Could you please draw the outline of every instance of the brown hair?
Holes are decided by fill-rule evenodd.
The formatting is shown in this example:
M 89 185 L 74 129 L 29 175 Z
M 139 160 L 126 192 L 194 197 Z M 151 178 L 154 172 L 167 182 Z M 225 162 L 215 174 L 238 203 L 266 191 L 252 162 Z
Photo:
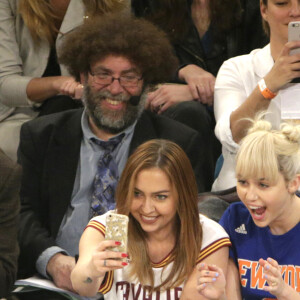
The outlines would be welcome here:
M 201 249 L 202 233 L 202 228 L 199 219 L 198 209 L 197 186 L 192 167 L 188 158 L 182 149 L 176 144 L 170 141 L 164 140 L 151 140 L 138 147 L 128 160 L 117 187 L 116 196 L 116 205 L 118 213 L 124 214 L 129 216 L 129 234 L 128 239 L 129 253 L 132 258 L 131 267 L 131 275 L 138 278 L 139 282 L 144 285 L 149 285 L 156 290 L 160 288 L 170 288 L 178 285 L 186 280 L 193 270 Z M 133 217 L 130 213 L 131 202 L 133 198 L 136 179 L 140 171 L 150 168 L 160 168 L 168 177 L 170 182 L 177 192 L 178 197 L 177 210 L 177 217 L 176 244 L 173 251 L 174 263 L 171 271 L 167 278 L 158 286 L 154 288 L 154 279 L 146 243 L 145 234 L 140 225 Z
M 178 63 L 171 46 L 165 34 L 155 26 L 146 20 L 139 19 L 125 13 L 108 14 L 99 18 L 94 18 L 91 22 L 87 22 L 76 29 L 67 36 L 59 54 L 59 61 L 67 66 L 70 73 L 78 79 L 80 73 L 88 74 L 91 62 L 103 59 L 109 55 L 113 55 L 122 56 L 128 59 L 137 66 L 140 70 L 146 83 L 157 83 L 170 80 L 175 74 Z
M 50 1 L 42 0 L 20 0 L 18 9 L 20 14 L 29 30 L 33 39 L 37 42 L 42 39 L 46 39 L 52 45 L 54 43 L 58 30 L 55 25 L 55 23 L 58 19 L 58 15 L 54 11 Z M 125 8 L 127 1 L 111 0 L 100 1 L 98 0 L 83 0 L 84 5 L 86 10 L 86 15 L 90 17 L 97 15 L 102 15 L 109 12 L 119 11 Z
M 270 37 L 270 27 L 267 21 L 265 21 L 262 17 L 262 22 L 263 28 L 267 36 Z M 268 2 L 268 0 L 261 0 L 261 5 L 265 5 L 267 8 Z

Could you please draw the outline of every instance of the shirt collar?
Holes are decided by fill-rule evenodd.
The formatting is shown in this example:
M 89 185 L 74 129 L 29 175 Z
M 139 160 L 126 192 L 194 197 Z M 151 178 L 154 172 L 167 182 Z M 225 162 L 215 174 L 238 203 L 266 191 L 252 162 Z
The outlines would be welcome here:
M 273 66 L 274 65 L 274 61 L 271 54 L 270 43 L 263 48 L 258 50 L 253 56 L 253 60 L 254 70 L 258 77 L 263 78 L 270 70 Z

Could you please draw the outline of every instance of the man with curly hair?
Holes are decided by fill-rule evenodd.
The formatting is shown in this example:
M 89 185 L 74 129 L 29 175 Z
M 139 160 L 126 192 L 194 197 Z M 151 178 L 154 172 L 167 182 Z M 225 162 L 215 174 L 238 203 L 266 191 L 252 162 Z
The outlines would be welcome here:
M 21 194 L 20 265 L 19 272 L 20 276 L 28 276 L 37 271 L 42 275 L 51 278 L 58 287 L 73 291 L 69 276 L 75 264 L 75 257 L 78 252 L 79 239 L 86 225 L 93 214 L 91 207 L 94 177 L 97 172 L 97 163 L 105 153 L 104 145 L 114 139 L 121 139 L 110 153 L 117 167 L 117 178 L 121 174 L 128 157 L 137 146 L 146 141 L 155 138 L 162 138 L 172 140 L 182 147 L 190 158 L 197 178 L 199 191 L 205 191 L 204 173 L 212 171 L 203 169 L 204 147 L 197 132 L 177 122 L 144 110 L 144 101 L 141 95 L 148 85 L 166 81 L 172 77 L 177 67 L 177 62 L 165 34 L 147 21 L 137 19 L 126 15 L 110 15 L 86 23 L 69 34 L 59 54 L 59 59 L 82 84 L 84 109 L 77 109 L 42 117 L 27 123 L 22 127 L 19 151 L 19 160 L 23 168 L 23 176 Z

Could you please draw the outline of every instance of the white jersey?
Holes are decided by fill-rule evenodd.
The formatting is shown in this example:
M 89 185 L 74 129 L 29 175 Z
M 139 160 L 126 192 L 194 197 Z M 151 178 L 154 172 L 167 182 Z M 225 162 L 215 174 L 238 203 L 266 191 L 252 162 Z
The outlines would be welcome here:
M 128 265 L 127 267 L 110 272 L 107 273 L 103 281 L 99 290 L 104 296 L 104 300 L 179 300 L 183 289 L 184 283 L 169 290 L 164 290 L 156 291 L 149 295 L 147 287 L 143 286 L 136 280 L 131 280 L 127 274 L 130 267 Z M 231 244 L 228 236 L 224 229 L 219 224 L 201 214 L 199 215 L 203 233 L 201 251 L 197 260 L 195 263 L 198 263 L 214 252 L 225 246 L 230 246 Z M 160 284 L 162 280 L 162 275 L 165 279 L 171 270 L 173 265 L 172 251 L 165 259 L 158 263 L 152 263 L 152 267 L 154 275 L 155 285 L 156 286 Z M 101 232 L 105 237 L 106 214 L 93 218 L 86 227 L 91 227 Z

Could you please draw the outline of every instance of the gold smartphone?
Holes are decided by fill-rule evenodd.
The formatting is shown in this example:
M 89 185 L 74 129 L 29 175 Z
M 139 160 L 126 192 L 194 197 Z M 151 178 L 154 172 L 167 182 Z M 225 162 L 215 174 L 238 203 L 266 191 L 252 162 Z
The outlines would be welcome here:
M 112 240 L 120 242 L 121 244 L 120 246 L 112 247 L 111 246 L 110 250 L 124 253 L 127 253 L 127 248 L 128 226 L 128 222 L 129 220 L 128 216 L 120 214 L 114 213 L 108 213 L 106 217 L 106 227 L 105 240 Z M 124 258 L 123 261 L 127 261 L 127 258 Z

